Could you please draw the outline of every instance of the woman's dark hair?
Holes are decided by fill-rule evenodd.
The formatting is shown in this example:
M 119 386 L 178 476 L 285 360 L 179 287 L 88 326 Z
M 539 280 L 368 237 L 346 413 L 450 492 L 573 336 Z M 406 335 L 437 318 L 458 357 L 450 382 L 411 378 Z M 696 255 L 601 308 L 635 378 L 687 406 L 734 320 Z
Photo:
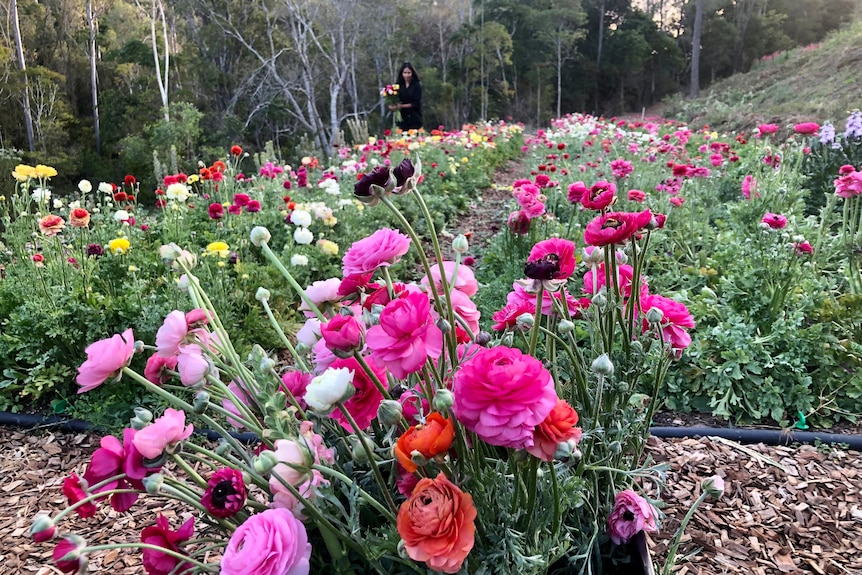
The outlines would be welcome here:
M 413 76 L 412 81 L 419 83 L 420 81 L 418 74 L 413 66 L 410 62 L 404 62 L 399 68 L 397 76 L 396 83 L 400 85 L 403 80 L 402 73 L 405 68 L 409 68 L 411 71 Z

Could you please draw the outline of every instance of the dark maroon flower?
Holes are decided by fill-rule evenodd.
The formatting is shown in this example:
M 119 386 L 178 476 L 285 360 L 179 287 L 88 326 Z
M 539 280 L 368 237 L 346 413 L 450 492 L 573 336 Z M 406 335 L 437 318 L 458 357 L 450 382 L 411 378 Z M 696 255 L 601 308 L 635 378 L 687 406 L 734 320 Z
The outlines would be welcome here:
M 396 181 L 396 187 L 401 187 L 414 175 L 415 169 L 410 159 L 406 157 L 393 171 Z
M 208 481 L 208 487 L 202 497 L 201 502 L 210 514 L 216 517 L 225 518 L 233 516 L 244 506 L 246 499 L 246 489 L 241 472 L 232 468 L 222 468 L 215 472 Z
M 354 195 L 360 198 L 368 198 L 372 197 L 371 185 L 373 184 L 385 189 L 389 185 L 391 176 L 389 170 L 386 166 L 378 166 L 370 172 L 364 175 L 354 186 Z
M 100 257 L 104 254 L 104 250 L 100 244 L 92 243 L 87 245 L 87 256 Z
M 189 518 L 176 532 L 171 530 L 168 520 L 165 516 L 159 514 L 156 520 L 156 525 L 144 528 L 141 533 L 141 543 L 157 546 L 176 552 L 182 552 L 177 545 L 191 538 L 194 532 L 194 518 Z M 143 564 L 146 571 L 149 575 L 165 575 L 182 573 L 191 569 L 192 565 L 166 553 L 151 549 L 143 549 Z

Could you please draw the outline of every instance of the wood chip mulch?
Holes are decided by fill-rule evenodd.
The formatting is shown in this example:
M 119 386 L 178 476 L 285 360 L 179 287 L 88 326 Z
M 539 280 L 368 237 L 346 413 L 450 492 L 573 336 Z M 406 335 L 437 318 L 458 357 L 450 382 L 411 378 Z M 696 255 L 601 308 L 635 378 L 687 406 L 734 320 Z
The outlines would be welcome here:
M 666 487 L 659 495 L 664 506 L 660 532 L 650 535 L 651 552 L 657 565 L 662 565 L 676 529 L 701 490 L 700 481 L 717 473 L 727 480 L 725 495 L 718 501 L 707 500 L 696 512 L 685 533 L 675 569 L 678 575 L 817 573 L 834 575 L 862 575 L 862 454 L 831 447 L 769 447 L 762 445 L 743 446 L 726 440 L 694 438 L 667 440 L 651 438 L 648 452 L 658 462 L 669 464 Z M 0 427 L 0 533 L 4 534 L 0 555 L 0 575 L 26 574 L 45 575 L 61 573 L 51 565 L 52 543 L 34 544 L 27 534 L 32 518 L 40 511 L 58 512 L 66 505 L 60 483 L 71 471 L 82 473 L 92 452 L 97 448 L 100 436 Z M 172 509 L 161 500 L 143 496 L 130 512 L 118 514 L 101 505 L 97 516 L 88 520 L 66 519 L 58 529 L 84 534 L 89 543 L 137 541 L 142 528 L 152 524 L 157 511 L 167 515 L 176 529 L 187 516 L 183 509 Z M 122 550 L 94 554 L 90 559 L 90 573 L 143 574 L 139 552 Z

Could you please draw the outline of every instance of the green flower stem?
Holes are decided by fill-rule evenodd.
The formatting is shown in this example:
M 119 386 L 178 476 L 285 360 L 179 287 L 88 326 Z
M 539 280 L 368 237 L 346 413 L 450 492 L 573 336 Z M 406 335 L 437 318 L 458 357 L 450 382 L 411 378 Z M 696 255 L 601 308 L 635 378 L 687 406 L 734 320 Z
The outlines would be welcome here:
M 662 575 L 670 575 L 675 562 L 675 557 L 683 535 L 687 526 L 697 509 L 709 495 L 707 491 L 703 491 L 699 497 L 689 509 L 676 532 L 672 543 L 668 550 L 667 558 L 662 570 Z
M 555 466 L 552 461 L 549 466 L 552 483 L 553 495 L 553 504 L 554 510 L 553 514 L 552 537 L 556 537 L 558 535 L 562 522 L 562 511 L 560 503 L 560 495 L 559 484 Z
M 67 507 L 52 519 L 55 523 L 64 517 L 85 504 L 97 500 L 102 499 L 114 494 L 133 493 L 143 494 L 147 492 L 142 490 L 132 489 L 113 489 L 95 493 L 90 493 L 84 498 Z M 125 473 L 120 476 L 115 477 L 125 477 Z M 104 482 L 97 485 L 102 485 Z
M 590 412 L 590 402 L 587 387 L 587 382 L 584 373 L 584 364 L 583 360 L 580 356 L 579 349 L 577 353 L 571 347 L 576 345 L 572 336 L 570 336 L 571 342 L 567 342 L 554 332 L 542 327 L 541 330 L 544 335 L 551 338 L 562 346 L 568 356 L 574 367 L 576 389 L 578 400 L 585 411 Z
M 528 529 L 534 517 L 534 513 L 538 489 L 537 480 L 539 463 L 539 459 L 531 456 L 529 460 L 529 469 L 527 477 L 527 492 L 528 494 L 527 507 L 525 515 L 524 532 Z
M 181 457 L 176 454 L 171 454 L 171 459 L 188 475 L 189 475 L 196 484 L 203 489 L 208 488 L 208 482 Z
M 291 274 L 274 253 L 269 246 L 267 242 L 261 242 L 260 247 L 264 254 L 276 267 L 285 278 L 297 294 L 321 322 L 325 323 L 327 319 L 314 302 L 306 295 L 305 291 L 296 281 Z
M 309 369 L 293 345 L 286 336 L 276 319 L 270 307 L 267 299 L 261 299 L 260 301 L 271 324 L 282 342 L 294 358 L 298 366 L 304 371 L 308 373 Z
M 540 283 L 540 287 L 536 299 L 536 311 L 534 317 L 534 323 L 532 327 L 528 350 L 528 354 L 535 356 L 538 342 L 538 335 L 540 330 L 542 317 L 542 310 L 544 291 L 544 285 Z
M 194 413 L 194 407 L 186 402 L 154 384 L 139 374 L 128 367 L 124 367 L 122 372 L 141 384 L 149 391 L 168 401 L 170 404 L 178 406 L 183 410 L 189 413 Z M 215 430 L 239 453 L 245 453 L 245 451 L 237 439 L 232 436 L 217 422 L 204 414 L 199 416 L 210 426 Z M 251 462 L 250 457 L 246 460 L 247 464 Z
M 370 446 L 366 437 L 362 430 L 358 425 L 349 410 L 340 401 L 337 406 L 355 431 L 358 438 L 368 456 L 368 459 L 376 480 L 391 512 L 393 515 L 397 513 L 397 508 L 388 489 L 388 487 L 377 464 L 374 453 Z
M 361 498 L 367 502 L 379 512 L 388 520 L 393 524 L 397 523 L 395 515 L 388 510 L 368 493 L 359 486 L 347 476 L 331 468 L 317 464 L 314 464 L 311 468 L 319 471 L 323 474 L 337 479 L 346 484 L 351 485 L 356 488 Z
M 80 552 L 84 554 L 101 551 L 116 549 L 138 549 L 142 550 L 147 549 L 156 551 L 195 565 L 197 568 L 214 573 L 218 572 L 219 565 L 215 564 L 207 564 L 194 559 L 191 556 L 183 554 L 161 546 L 143 543 L 112 543 L 85 547 Z
M 253 468 L 245 468 L 243 462 L 236 460 L 229 460 L 196 445 L 192 443 L 185 443 L 184 449 L 195 452 L 186 454 L 189 459 L 210 465 L 215 471 L 218 467 L 213 464 L 213 462 L 197 454 L 204 454 L 216 462 L 228 467 L 234 468 L 241 467 L 243 471 L 247 473 L 255 485 L 265 489 L 268 487 L 268 481 L 259 474 L 254 472 Z
M 392 397 L 387 388 L 383 384 L 377 376 L 377 375 L 370 367 L 365 359 L 358 350 L 354 352 L 354 357 L 359 365 L 372 381 L 385 399 L 392 400 Z
M 263 433 L 263 428 L 258 425 L 258 421 L 253 412 L 242 400 L 234 395 L 223 382 L 217 378 L 208 375 L 207 379 L 218 391 L 222 397 L 231 401 L 240 413 L 239 417 L 223 407 L 210 401 L 208 407 L 220 414 L 237 422 L 259 436 Z M 262 406 L 258 405 L 258 409 L 263 412 Z M 253 395 L 250 390 L 247 395 Z
M 285 385 L 282 388 L 282 384 L 279 384 L 279 390 L 284 392 L 288 400 L 291 404 L 297 411 L 301 418 L 304 420 L 308 419 L 307 415 L 305 411 L 301 406 L 298 400 L 294 395 L 292 391 Z M 276 380 L 281 380 L 278 374 L 274 369 L 269 370 Z

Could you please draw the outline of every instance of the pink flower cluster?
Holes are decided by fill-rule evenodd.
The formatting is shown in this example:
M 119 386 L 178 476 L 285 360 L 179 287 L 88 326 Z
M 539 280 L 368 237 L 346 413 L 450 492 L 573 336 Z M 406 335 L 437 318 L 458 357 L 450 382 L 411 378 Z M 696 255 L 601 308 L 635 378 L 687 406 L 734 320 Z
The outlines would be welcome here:
M 857 171 L 853 165 L 844 165 L 839 170 L 839 177 L 834 180 L 835 190 L 836 195 L 845 199 L 862 194 L 862 170 Z

